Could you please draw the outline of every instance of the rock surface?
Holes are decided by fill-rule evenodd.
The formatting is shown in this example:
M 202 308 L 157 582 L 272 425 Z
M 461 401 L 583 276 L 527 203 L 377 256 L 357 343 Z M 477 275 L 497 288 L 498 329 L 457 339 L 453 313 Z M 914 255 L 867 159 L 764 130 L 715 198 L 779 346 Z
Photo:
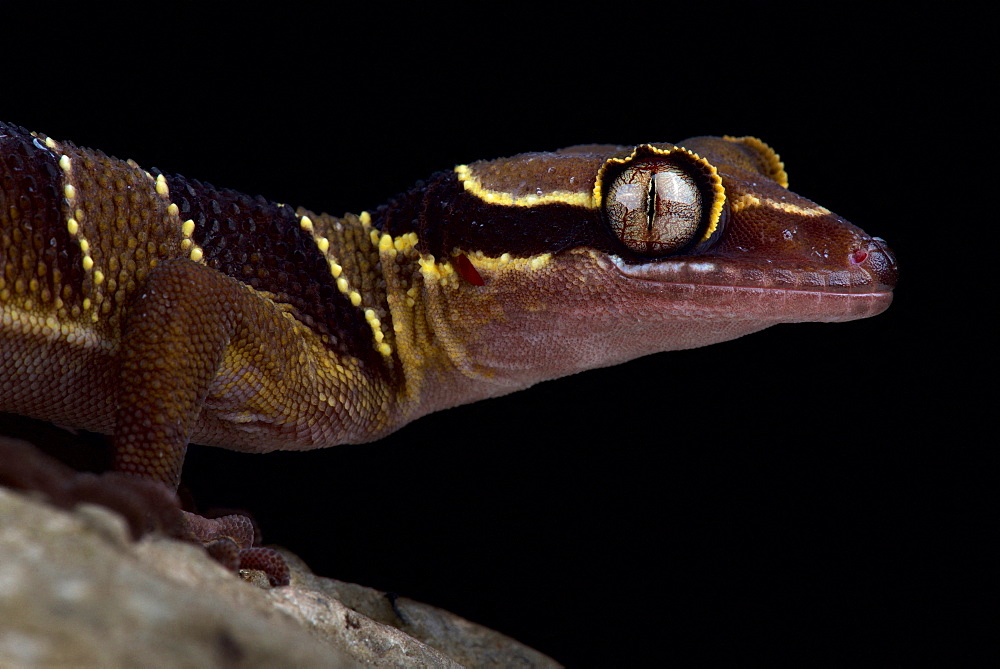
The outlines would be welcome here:
M 315 576 L 293 555 L 285 553 L 292 570 L 291 586 L 272 589 L 257 587 L 224 570 L 197 547 L 153 534 L 133 543 L 124 519 L 102 507 L 83 503 L 68 513 L 25 495 L 0 487 L 0 664 L 26 665 L 263 666 L 463 666 L 556 667 L 556 661 L 507 637 L 436 608 L 403 598 L 391 601 L 380 591 Z

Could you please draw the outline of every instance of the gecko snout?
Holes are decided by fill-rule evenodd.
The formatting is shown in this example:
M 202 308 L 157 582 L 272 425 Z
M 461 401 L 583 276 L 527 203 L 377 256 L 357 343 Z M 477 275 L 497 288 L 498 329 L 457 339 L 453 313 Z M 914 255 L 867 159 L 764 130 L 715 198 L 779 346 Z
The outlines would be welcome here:
M 868 270 L 877 283 L 877 289 L 886 291 L 894 289 L 898 279 L 898 267 L 895 254 L 888 246 L 884 239 L 877 237 L 870 237 L 851 257 L 852 262 L 863 267 Z

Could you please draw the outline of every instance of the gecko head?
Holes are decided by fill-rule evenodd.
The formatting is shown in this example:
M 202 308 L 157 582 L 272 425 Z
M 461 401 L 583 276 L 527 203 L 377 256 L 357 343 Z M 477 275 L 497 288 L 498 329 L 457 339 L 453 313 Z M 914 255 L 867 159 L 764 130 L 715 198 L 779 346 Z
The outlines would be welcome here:
M 605 255 L 622 275 L 622 281 L 691 285 L 697 294 L 710 295 L 724 288 L 729 294 L 713 312 L 720 317 L 764 322 L 839 321 L 874 316 L 889 306 L 898 275 L 896 258 L 883 239 L 871 236 L 829 210 L 788 190 L 788 178 L 776 153 L 765 144 L 753 137 L 699 137 L 685 140 L 683 148 L 671 147 L 663 159 L 644 158 L 640 148 L 624 160 L 609 159 L 599 180 L 604 217 L 618 238 L 626 238 L 630 219 L 637 218 L 646 235 L 628 244 L 632 253 Z M 633 173 L 651 163 L 659 170 L 649 181 L 667 181 L 668 187 L 648 186 L 649 197 L 638 207 L 623 207 L 616 183 L 635 181 Z M 680 248 L 666 253 L 658 251 L 657 225 L 646 221 L 660 217 L 664 209 L 665 231 L 682 230 Z M 677 178 L 660 166 L 672 159 L 685 167 Z
M 896 260 L 884 241 L 869 235 L 832 212 L 788 190 L 788 180 L 777 154 L 761 141 L 750 137 L 695 137 L 676 145 L 664 143 L 634 146 L 590 145 L 463 165 L 424 189 L 419 219 L 421 246 L 450 266 L 459 279 L 449 290 L 462 292 L 462 299 L 446 299 L 453 327 L 467 327 L 462 340 L 503 348 L 506 363 L 543 369 L 545 376 L 572 357 L 577 369 L 613 364 L 657 351 L 687 348 L 728 340 L 782 322 L 841 321 L 872 316 L 888 308 L 897 275 Z

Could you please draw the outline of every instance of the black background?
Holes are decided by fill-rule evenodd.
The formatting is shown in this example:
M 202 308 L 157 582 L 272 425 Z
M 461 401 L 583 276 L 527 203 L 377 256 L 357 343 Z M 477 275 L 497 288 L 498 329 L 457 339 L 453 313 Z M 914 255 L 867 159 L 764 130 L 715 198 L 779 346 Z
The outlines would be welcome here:
M 978 600 L 981 527 L 972 514 L 987 503 L 980 448 L 966 386 L 987 361 L 968 362 L 979 341 L 961 305 L 969 235 L 954 208 L 973 194 L 963 160 L 970 146 L 953 142 L 964 112 L 956 107 L 964 66 L 944 66 L 952 20 L 915 9 L 888 15 L 816 9 L 801 15 L 767 3 L 689 11 L 609 3 L 592 10 L 492 4 L 399 10 L 378 3 L 346 13 L 279 3 L 267 8 L 156 3 L 120 10 L 0 4 L 0 118 L 50 135 L 215 184 L 332 214 L 371 208 L 436 170 L 471 160 L 592 142 L 677 141 L 696 134 L 756 134 L 780 152 L 794 189 L 888 241 L 900 259 L 901 277 L 893 307 L 877 318 L 849 323 L 783 326 L 711 348 L 665 354 L 552 382 L 521 393 L 428 416 L 376 444 L 261 456 L 192 446 L 184 475 L 200 504 L 246 507 L 260 520 L 266 539 L 296 550 L 318 573 L 418 598 L 504 632 L 572 666 L 618 666 L 641 663 L 892 665 L 971 661 L 979 637 L 970 612 Z

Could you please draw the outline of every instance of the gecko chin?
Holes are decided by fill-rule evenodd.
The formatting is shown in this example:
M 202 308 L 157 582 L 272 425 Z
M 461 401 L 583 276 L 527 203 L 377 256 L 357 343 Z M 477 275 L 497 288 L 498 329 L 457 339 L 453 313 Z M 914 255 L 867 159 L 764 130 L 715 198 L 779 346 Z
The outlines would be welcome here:
M 790 263 L 742 262 L 718 255 L 631 263 L 616 255 L 590 249 L 578 249 L 554 256 L 537 270 L 533 281 L 527 281 L 532 272 L 502 272 L 486 275 L 487 285 L 493 286 L 492 309 L 503 316 L 484 322 L 479 312 L 466 316 L 459 314 L 449 321 L 451 328 L 473 323 L 477 336 L 463 333 L 464 350 L 491 373 L 470 375 L 490 379 L 486 393 L 500 393 L 552 377 L 610 365 L 658 352 L 693 348 L 735 339 L 781 323 L 850 321 L 875 316 L 889 307 L 892 297 L 893 273 L 876 271 L 879 259 L 872 254 L 861 262 L 845 262 L 842 268 L 796 267 Z M 895 266 L 886 253 L 886 268 Z

